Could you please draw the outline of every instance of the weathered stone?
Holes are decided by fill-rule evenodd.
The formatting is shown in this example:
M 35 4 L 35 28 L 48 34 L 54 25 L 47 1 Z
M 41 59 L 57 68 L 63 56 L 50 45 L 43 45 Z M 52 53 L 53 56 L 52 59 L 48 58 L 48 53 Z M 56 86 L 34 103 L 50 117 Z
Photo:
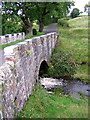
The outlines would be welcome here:
M 1 36 L 0 37 L 0 45 L 1 45 L 13 42 L 17 40 L 25 39 L 25 33 L 24 32 L 20 33 L 9 34 Z
M 38 80 L 39 71 L 41 63 L 44 61 L 48 62 L 52 52 L 52 50 L 55 46 L 57 38 L 57 33 L 53 32 L 55 33 L 49 33 L 45 35 L 43 35 L 30 39 L 26 40 L 23 42 L 11 46 L 4 49 L 5 55 L 5 64 L 2 64 L 4 65 L 0 67 L 0 83 L 3 85 L 0 85 L 0 92 L 0 96 L 2 96 L 2 102 L 0 101 L 1 108 L 2 108 L 3 105 L 3 109 L 1 109 L 0 109 L 1 116 L 3 112 L 3 117 L 6 118 L 14 118 L 14 116 L 15 112 L 19 112 L 23 107 L 25 102 L 29 97 L 31 94 L 34 87 L 35 82 Z M 21 38 L 22 34 L 18 34 L 18 37 Z
M 59 79 L 47 78 L 41 78 L 40 81 L 41 85 L 43 85 L 46 89 L 50 88 L 54 88 L 56 86 L 62 86 L 62 81 L 57 80 Z

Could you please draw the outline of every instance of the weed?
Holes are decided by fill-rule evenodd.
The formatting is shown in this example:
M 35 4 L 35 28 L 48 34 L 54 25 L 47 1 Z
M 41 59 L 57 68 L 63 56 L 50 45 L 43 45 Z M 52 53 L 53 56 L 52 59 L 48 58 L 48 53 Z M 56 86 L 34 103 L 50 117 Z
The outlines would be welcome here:
M 82 92 L 78 92 L 78 94 L 82 97 L 80 98 L 85 98 L 85 96 Z
M 28 57 L 30 55 L 31 51 L 32 50 L 28 50 L 27 53 Z

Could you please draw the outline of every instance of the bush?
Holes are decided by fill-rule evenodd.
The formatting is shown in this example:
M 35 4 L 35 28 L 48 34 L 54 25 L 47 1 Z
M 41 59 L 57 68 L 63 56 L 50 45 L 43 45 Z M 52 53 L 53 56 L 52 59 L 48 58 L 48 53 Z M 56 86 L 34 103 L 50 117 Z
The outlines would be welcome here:
M 63 17 L 62 20 L 70 20 L 71 18 L 71 16 L 65 16 L 67 17 Z
M 74 8 L 71 13 L 71 17 L 73 18 L 78 17 L 78 16 L 80 13 L 78 8 Z
M 33 35 L 37 35 L 37 30 L 35 29 L 33 29 Z
M 58 20 L 58 24 L 64 27 L 69 27 L 69 24 L 66 20 L 60 19 Z
M 52 55 L 51 60 L 49 65 L 48 74 L 47 76 L 51 77 L 58 78 L 61 76 L 68 76 L 74 73 L 75 71 L 74 72 L 75 67 L 73 62 L 72 64 L 72 61 L 70 59 L 71 56 L 70 53 L 67 54 L 62 51 L 57 51 L 59 52 L 56 52 Z

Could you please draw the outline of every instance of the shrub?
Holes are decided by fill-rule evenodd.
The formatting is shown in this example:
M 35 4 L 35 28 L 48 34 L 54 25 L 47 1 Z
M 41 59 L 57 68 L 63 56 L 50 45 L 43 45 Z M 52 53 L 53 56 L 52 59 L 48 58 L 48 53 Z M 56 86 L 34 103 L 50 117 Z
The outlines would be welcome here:
M 61 76 L 68 76 L 74 73 L 75 71 L 74 72 L 75 67 L 74 64 L 70 59 L 71 56 L 70 53 L 66 54 L 66 53 L 62 51 L 57 51 L 59 52 L 56 52 L 52 55 L 51 60 L 49 65 L 48 74 L 49 77 L 59 78 Z
M 74 8 L 71 13 L 71 17 L 73 18 L 78 17 L 78 16 L 80 13 L 78 8 Z
M 58 24 L 64 27 L 69 27 L 69 24 L 66 20 L 60 19 L 58 20 Z
M 33 29 L 33 35 L 37 35 L 37 30 L 35 29 Z
M 71 18 L 71 16 L 65 16 L 67 17 L 63 17 L 62 20 L 70 20 Z

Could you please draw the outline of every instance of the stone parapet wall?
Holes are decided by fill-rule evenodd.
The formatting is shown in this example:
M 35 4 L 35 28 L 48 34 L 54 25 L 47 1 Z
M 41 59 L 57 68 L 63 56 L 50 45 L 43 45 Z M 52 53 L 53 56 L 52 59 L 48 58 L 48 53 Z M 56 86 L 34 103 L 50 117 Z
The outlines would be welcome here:
M 7 44 L 13 42 L 17 40 L 25 39 L 25 33 L 23 32 L 21 33 L 17 33 L 9 34 L 1 36 L 0 37 L 0 45 Z
M 0 86 L 0 90 L 2 91 L 0 95 L 0 100 L 3 102 L 0 102 L 0 113 L 2 117 L 2 114 L 4 118 L 14 118 L 15 113 L 21 111 L 24 106 L 25 100 L 26 102 L 32 92 L 34 85 L 38 79 L 39 71 L 42 61 L 44 61 L 48 62 L 50 58 L 52 52 L 55 46 L 57 39 L 57 33 L 55 32 L 51 33 L 50 33 L 36 37 L 32 38 L 33 39 L 28 39 L 23 42 L 7 47 L 4 49 L 5 55 L 5 63 L 0 68 L 0 84 L 3 84 Z

